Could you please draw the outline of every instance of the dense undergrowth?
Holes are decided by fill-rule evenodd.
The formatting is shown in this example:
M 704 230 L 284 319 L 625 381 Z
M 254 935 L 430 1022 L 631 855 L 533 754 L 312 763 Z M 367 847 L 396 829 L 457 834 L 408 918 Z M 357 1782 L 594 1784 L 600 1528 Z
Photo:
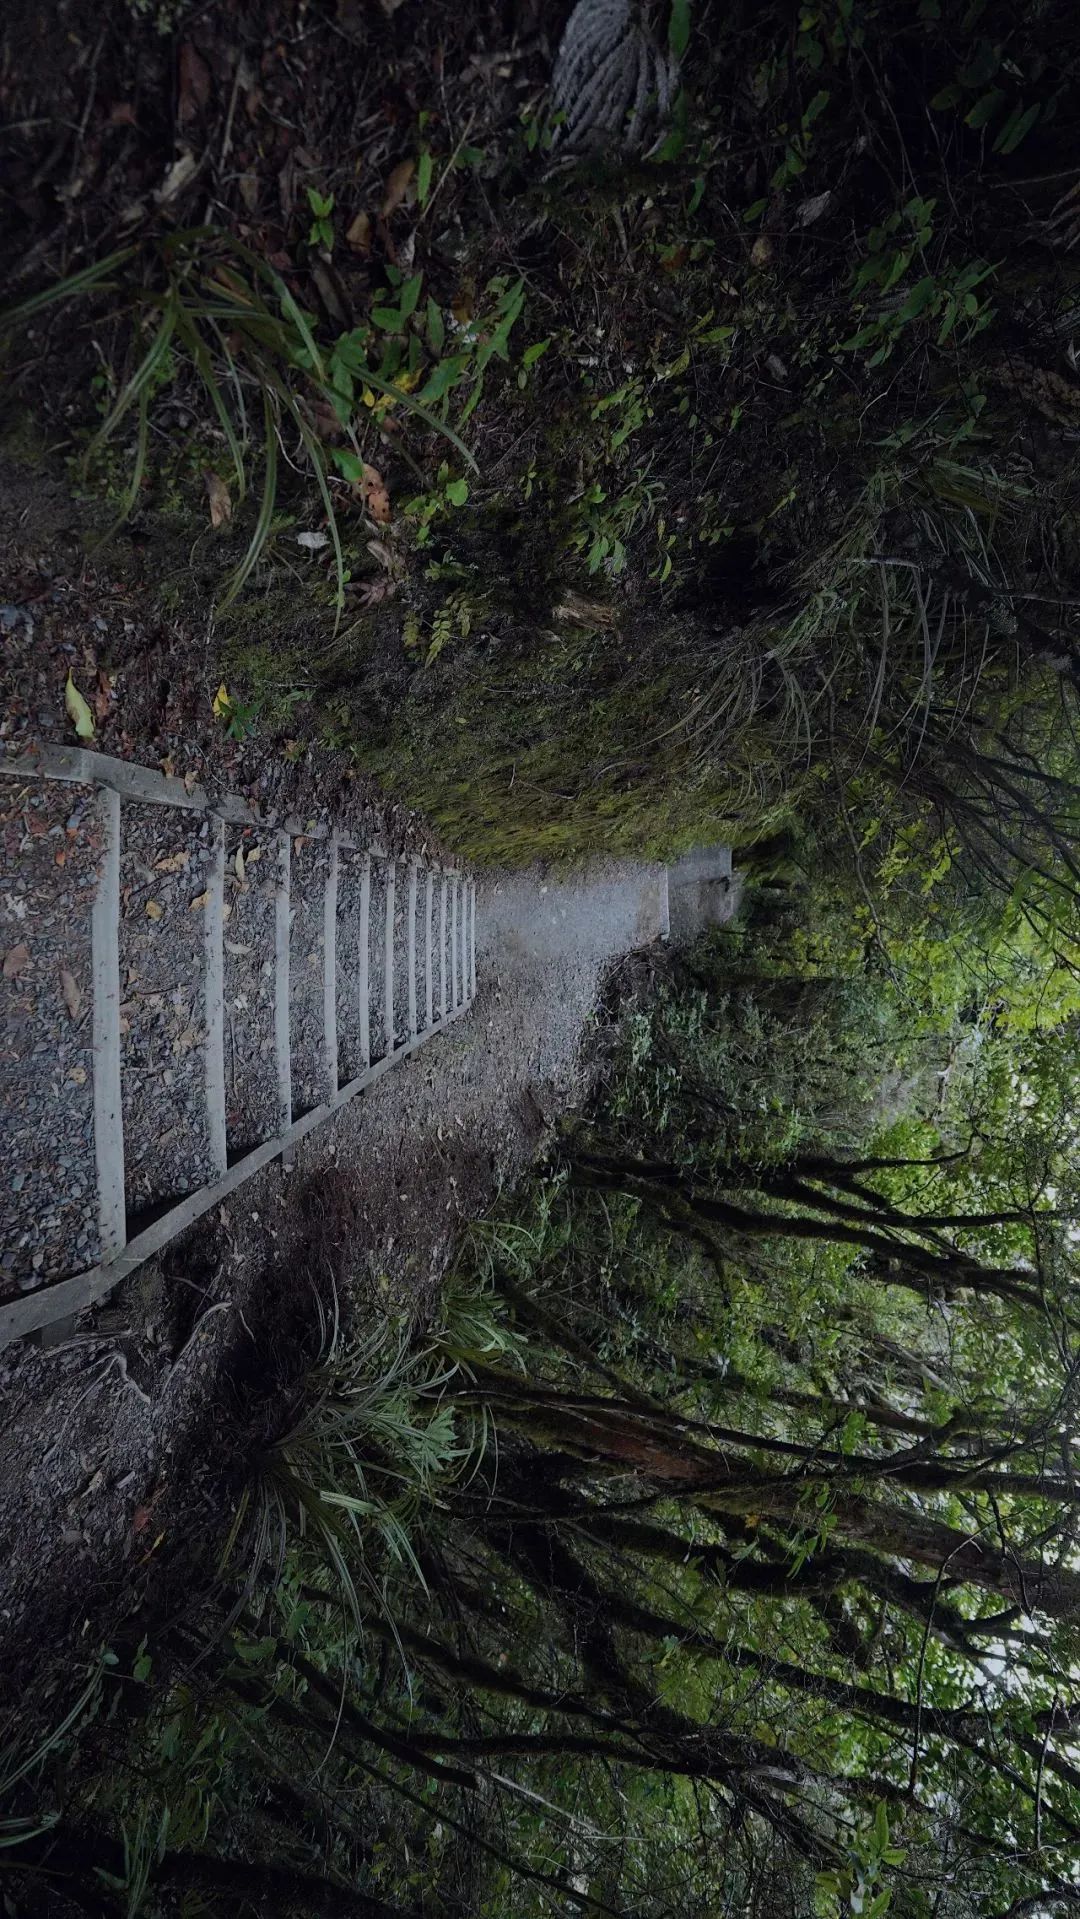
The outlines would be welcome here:
M 1075 1218 L 1076 992 L 1072 977 L 988 939 L 989 915 L 969 911 L 963 955 L 927 970 L 916 934 L 904 956 L 863 949 L 842 895 L 801 885 L 752 893 L 741 925 L 628 979 L 607 1032 L 603 1086 L 593 1111 L 566 1126 L 548 1163 L 463 1245 L 435 1326 L 418 1336 L 344 1334 L 331 1299 L 314 1330 L 311 1369 L 278 1430 L 255 1450 L 214 1583 L 164 1626 L 133 1616 L 39 1751 L 27 1733 L 6 1760 L 14 1911 L 51 1911 L 56 1893 L 109 1913 L 234 1912 L 703 1915 L 999 1914 L 1068 1908 L 1080 1813 L 1074 1698 L 1077 1651 Z
M 330 740 L 423 810 L 455 845 L 479 860 L 612 850 L 663 854 L 722 833 L 748 844 L 799 809 L 861 836 L 884 802 L 915 820 L 943 765 L 1005 737 L 1025 749 L 1023 688 L 1074 668 L 1067 581 L 1074 562 L 1076 497 L 1069 439 L 1080 410 L 1069 354 L 1075 294 L 1069 175 L 1075 94 L 1067 16 L 1058 9 L 847 0 L 836 8 L 678 8 L 684 86 L 674 127 L 653 158 L 555 165 L 541 97 L 509 87 L 490 97 L 433 93 L 360 196 L 343 161 L 314 166 L 283 230 L 227 177 L 216 201 L 236 218 L 188 230 L 178 210 L 109 258 L 103 294 L 82 265 L 62 315 L 97 356 L 101 419 L 80 433 L 89 495 L 188 535 L 210 488 L 218 551 L 199 550 L 200 589 L 224 600 L 217 640 L 231 728 Z M 29 318 L 33 377 L 56 336 L 55 286 Z M 441 18 L 434 9 L 414 51 L 420 70 Z

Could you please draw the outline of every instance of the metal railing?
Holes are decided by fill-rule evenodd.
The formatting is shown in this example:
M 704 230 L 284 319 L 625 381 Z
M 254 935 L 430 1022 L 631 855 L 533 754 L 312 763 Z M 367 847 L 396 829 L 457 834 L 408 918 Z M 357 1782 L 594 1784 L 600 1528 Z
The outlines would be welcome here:
M 0 1344 L 65 1320 L 106 1297 L 123 1279 L 274 1159 L 287 1153 L 330 1116 L 467 1011 L 476 991 L 476 899 L 474 882 L 458 870 L 397 858 L 378 845 L 363 846 L 334 828 L 288 818 L 273 827 L 237 795 L 211 796 L 203 787 L 82 748 L 43 747 L 33 752 L 0 756 L 0 777 L 67 782 L 95 789 L 101 849 L 91 920 L 94 1148 L 100 1259 L 97 1265 L 0 1303 Z M 203 996 L 205 1035 L 202 1051 L 206 1121 L 214 1175 L 129 1237 L 125 1183 L 120 965 L 121 859 L 124 801 L 205 815 L 210 825 L 210 844 L 204 905 Z M 224 1027 L 225 826 L 257 826 L 277 844 L 273 955 L 273 1034 L 278 1126 L 274 1134 L 231 1159 L 227 1120 Z M 292 841 L 298 837 L 328 841 L 323 921 L 322 1100 L 298 1116 L 294 1113 L 290 986 Z M 343 1083 L 339 1075 L 339 999 L 338 910 L 344 855 L 349 856 L 348 884 L 359 890 L 359 954 L 352 983 L 355 1024 L 349 1039 L 360 1070 Z M 399 978 L 394 937 L 399 873 L 406 881 L 404 979 Z M 372 944 L 382 940 L 382 1005 L 371 1007 Z M 382 929 L 372 925 L 372 875 L 380 867 L 384 876 Z M 407 1011 L 402 1022 L 398 994 L 403 986 Z M 418 972 L 422 962 L 424 993 L 418 994 Z M 433 994 L 438 956 L 439 1000 Z

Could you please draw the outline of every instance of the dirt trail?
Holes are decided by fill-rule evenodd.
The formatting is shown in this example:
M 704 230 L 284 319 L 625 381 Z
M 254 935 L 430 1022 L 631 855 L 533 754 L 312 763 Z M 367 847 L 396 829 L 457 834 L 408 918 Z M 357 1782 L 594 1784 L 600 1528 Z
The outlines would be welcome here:
M 82 1628 L 87 1647 L 160 1575 L 183 1582 L 186 1539 L 221 1502 L 232 1462 L 225 1459 L 236 1378 L 263 1367 L 279 1325 L 284 1346 L 311 1311 L 312 1248 L 365 1311 L 379 1313 L 405 1301 L 424 1303 L 440 1274 L 460 1222 L 480 1210 L 531 1160 L 548 1122 L 582 1097 L 586 1073 L 581 1047 L 605 974 L 623 955 L 659 937 L 664 869 L 619 863 L 593 868 L 574 881 L 556 882 L 536 872 L 483 879 L 478 898 L 478 992 L 471 1014 L 303 1141 L 291 1171 L 272 1164 L 158 1261 L 143 1268 L 86 1333 L 52 1352 L 16 1345 L 0 1356 L 0 1681 L 21 1684 L 45 1645 Z M 175 1570 L 165 1573 L 175 1540 Z

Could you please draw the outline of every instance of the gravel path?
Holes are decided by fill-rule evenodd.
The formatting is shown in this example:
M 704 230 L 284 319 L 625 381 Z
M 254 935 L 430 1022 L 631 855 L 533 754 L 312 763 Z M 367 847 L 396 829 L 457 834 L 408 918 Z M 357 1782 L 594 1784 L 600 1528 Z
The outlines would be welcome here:
M 279 854 L 273 837 L 250 828 L 230 829 L 225 838 L 224 1032 L 227 1134 L 232 1155 L 241 1153 L 274 1134 L 280 1128 L 274 1038 L 274 970 L 276 891 Z
M 158 1204 L 177 1199 L 214 1176 L 204 1093 L 204 918 L 201 904 L 206 892 L 210 829 L 206 818 L 156 807 L 128 804 L 123 809 L 121 872 L 120 965 L 121 1070 L 128 1233 L 137 1232 L 141 1216 Z
M 94 816 L 92 791 L 78 787 L 44 789 L 39 782 L 0 781 L 0 991 L 5 1011 L 0 1047 L 0 1211 L 0 1300 L 96 1262 L 99 1248 L 94 1202 L 90 929 L 100 837 Z
M 214 1508 L 221 1498 L 220 1410 L 250 1344 L 309 1284 L 313 1235 L 327 1246 L 339 1284 L 362 1301 L 424 1302 L 437 1282 L 462 1219 L 477 1214 L 531 1161 L 549 1120 L 581 1100 L 587 1075 L 581 1047 L 606 973 L 623 955 L 654 940 L 660 931 L 661 870 L 619 864 L 560 885 L 536 873 L 481 879 L 478 896 L 478 993 L 472 1012 L 301 1143 L 292 1171 L 272 1164 L 156 1263 L 147 1264 L 97 1317 L 93 1330 L 52 1351 L 19 1344 L 0 1354 L 0 1617 L 4 1622 L 0 1683 L 25 1676 L 49 1634 L 62 1637 L 76 1620 L 93 1617 L 104 1627 L 144 1564 L 148 1508 L 165 1563 L 175 1534 L 179 1582 L 186 1567 L 184 1537 L 193 1504 Z M 145 1044 L 162 1083 L 169 1050 L 198 1019 L 198 1008 L 165 998 Z M 262 985 L 231 974 L 229 1004 L 241 1020 L 245 1053 L 257 1052 Z M 303 921 L 297 951 L 311 949 L 310 984 L 301 968 L 293 1008 L 321 1003 L 321 926 Z M 166 925 L 134 910 L 150 882 L 144 879 L 130 915 L 143 943 L 130 965 L 152 979 L 154 943 Z M 230 939 L 262 905 L 245 861 L 245 893 L 231 893 Z M 176 873 L 177 913 L 193 888 L 200 848 L 178 843 L 191 857 Z M 320 1061 L 318 1025 L 311 1019 L 311 1096 Z M 156 874 L 149 897 L 166 903 Z M 373 861 L 372 914 L 378 909 Z

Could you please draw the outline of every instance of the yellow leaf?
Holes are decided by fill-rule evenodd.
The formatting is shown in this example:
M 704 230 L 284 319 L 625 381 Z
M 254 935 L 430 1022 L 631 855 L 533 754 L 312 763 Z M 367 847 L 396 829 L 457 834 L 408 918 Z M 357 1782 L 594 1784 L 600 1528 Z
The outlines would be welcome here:
M 454 296 L 451 303 L 451 311 L 455 320 L 459 326 L 465 326 L 473 319 L 475 311 L 475 300 L 472 287 L 466 283 Z
M 95 725 L 91 710 L 86 700 L 75 684 L 69 671 L 65 687 L 65 708 L 79 738 L 89 741 L 95 737 Z
M 214 716 L 220 719 L 226 715 L 231 704 L 230 696 L 226 684 L 222 682 L 213 698 L 212 705 Z
M 159 921 L 163 916 L 163 908 L 156 900 L 149 900 L 146 905 L 145 909 L 147 918 L 153 921 Z

